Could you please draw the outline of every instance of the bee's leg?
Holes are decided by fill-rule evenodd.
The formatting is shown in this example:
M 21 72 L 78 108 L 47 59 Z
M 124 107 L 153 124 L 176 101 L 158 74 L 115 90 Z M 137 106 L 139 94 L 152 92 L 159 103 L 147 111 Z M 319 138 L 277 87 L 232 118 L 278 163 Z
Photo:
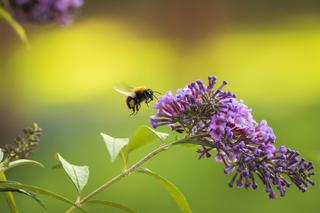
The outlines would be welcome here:
M 136 114 L 137 114 L 141 107 L 140 103 L 139 105 L 138 103 L 136 106 Z
M 148 105 L 152 100 L 148 98 L 145 100 L 146 105 L 149 107 L 149 105 Z
M 137 104 L 136 107 L 136 115 L 140 109 L 141 105 L 139 104 Z
M 132 109 L 132 114 L 131 112 L 130 116 L 135 115 L 135 107 L 133 107 L 129 109 Z

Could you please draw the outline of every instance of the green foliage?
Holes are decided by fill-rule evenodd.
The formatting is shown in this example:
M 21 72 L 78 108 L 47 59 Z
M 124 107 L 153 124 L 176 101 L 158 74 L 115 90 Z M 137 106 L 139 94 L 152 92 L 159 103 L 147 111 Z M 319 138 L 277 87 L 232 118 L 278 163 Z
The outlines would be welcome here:
M 146 145 L 150 144 L 156 140 L 159 140 L 164 141 L 169 135 L 166 133 L 158 132 L 147 126 L 140 126 L 134 133 L 129 140 L 129 138 L 114 138 L 110 136 L 103 133 L 101 133 L 102 136 L 107 148 L 111 158 L 112 163 L 120 153 L 125 165 L 126 168 L 127 164 L 129 153 L 133 151 Z
M 0 6 L 0 18 L 2 17 L 11 27 L 19 37 L 26 47 L 28 50 L 30 47 L 30 45 L 25 31 L 23 27 L 16 21 L 14 19 L 11 15 L 11 14 L 7 12 L 4 8 Z
M 127 138 L 114 138 L 106 134 L 102 133 L 101 134 L 102 138 L 103 136 L 103 142 L 104 140 L 107 149 L 110 155 L 111 161 L 114 162 L 117 157 L 124 146 L 125 146 L 129 143 L 129 139 Z
M 64 159 L 59 153 L 57 153 L 57 157 L 62 166 L 64 170 L 67 174 L 75 186 L 80 196 L 81 192 L 87 183 L 88 182 L 89 174 L 89 170 L 88 166 L 79 166 L 71 164 Z
M 8 169 L 13 168 L 18 166 L 31 165 L 39 166 L 40 167 L 45 168 L 43 164 L 37 161 L 26 159 L 19 159 L 11 162 L 9 162 L 8 167 Z
M 81 210 L 83 212 L 87 212 L 67 198 L 63 197 L 63 196 L 45 189 L 35 186 L 23 184 L 10 182 L 0 182 L 0 189 L 6 189 L 6 188 L 23 190 L 28 191 L 35 193 L 40 194 L 54 198 L 60 201 L 64 202 L 77 208 Z M 12 192 L 7 192 L 10 193 Z
M 166 179 L 159 175 L 155 173 L 150 170 L 145 168 L 142 168 L 137 170 L 139 172 L 155 178 L 170 194 L 178 205 L 183 213 L 191 213 L 192 211 L 183 193 L 172 183 Z
M 26 159 L 20 159 L 12 161 L 10 161 L 7 159 L 1 163 L 0 164 L 0 172 L 4 172 L 9 169 L 20 166 L 29 165 L 33 165 L 38 166 L 44 168 L 44 165 L 41 163 L 37 161 Z
M 125 205 L 110 201 L 104 200 L 91 200 L 87 202 L 89 203 L 87 204 L 96 204 L 109 206 L 115 208 L 120 209 L 126 212 L 133 213 L 137 213 L 139 212 L 126 206 Z
M 0 192 L 14 192 L 22 194 L 27 196 L 33 199 L 34 200 L 41 206 L 45 209 L 46 209 L 46 207 L 42 200 L 38 197 L 37 196 L 35 193 L 28 191 L 22 190 L 22 189 L 6 188 L 2 188 L 1 187 Z M 7 183 L 9 183 L 8 181 Z
M 6 199 L 8 205 L 11 213 L 19 213 L 19 211 L 14 197 L 12 193 L 13 192 L 7 191 L 9 192 L 4 192 L 4 195 Z M 2 172 L 0 172 L 0 181 L 2 181 L 6 182 L 7 180 L 7 179 L 4 173 Z M 1 189 L 1 185 L 0 187 Z
M 151 143 L 157 140 L 164 141 L 169 135 L 166 133 L 158 132 L 147 126 L 140 126 L 134 133 L 129 140 L 129 142 L 127 146 L 122 150 L 122 158 L 126 167 L 127 167 L 127 163 L 129 156 L 130 153 L 135 150 Z
M 127 147 L 127 152 L 129 153 L 141 147 L 149 144 L 159 139 L 162 141 L 164 141 L 169 135 L 166 133 L 158 132 L 147 126 L 141 126 L 136 130 L 130 139 L 129 143 Z

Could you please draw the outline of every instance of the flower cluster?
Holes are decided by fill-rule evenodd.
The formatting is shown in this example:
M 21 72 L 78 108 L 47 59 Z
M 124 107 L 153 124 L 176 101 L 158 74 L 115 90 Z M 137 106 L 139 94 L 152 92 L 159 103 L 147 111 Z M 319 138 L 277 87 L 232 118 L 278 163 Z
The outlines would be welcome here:
M 157 111 L 156 115 L 151 117 L 151 124 L 154 128 L 164 125 L 170 126 L 172 130 L 182 133 L 186 133 L 188 137 L 200 136 L 197 138 L 203 148 L 198 150 L 199 158 L 207 157 L 211 157 L 210 151 L 214 150 L 218 151 L 214 159 L 225 164 L 225 174 L 233 172 L 235 173 L 229 185 L 231 188 L 235 184 L 239 187 L 251 188 L 256 189 L 258 185 L 255 178 L 258 177 L 265 186 L 270 198 L 276 198 L 275 188 L 279 190 L 280 196 L 284 196 L 287 188 L 293 183 L 302 191 L 305 192 L 308 186 L 316 184 L 309 178 L 314 175 L 312 162 L 306 162 L 303 158 L 299 158 L 299 153 L 283 146 L 277 149 L 274 144 L 276 139 L 275 135 L 271 127 L 269 127 L 266 121 L 256 122 L 253 118 L 251 110 L 242 101 L 238 101 L 233 93 L 221 90 L 227 84 L 225 81 L 215 90 L 213 89 L 216 83 L 216 77 L 209 77 L 209 81 L 208 86 L 199 80 L 188 85 L 184 88 L 177 91 L 176 96 L 169 92 L 160 98 L 154 107 Z
M 43 23 L 56 22 L 60 24 L 65 24 L 71 22 L 75 13 L 83 4 L 83 0 L 9 0 L 10 6 L 12 10 L 14 17 L 20 21 L 36 23 Z
M 42 135 L 42 129 L 35 123 L 33 123 L 31 127 L 25 128 L 21 137 L 17 137 L 15 140 L 15 144 L 7 144 L 3 151 L 10 160 L 21 159 L 27 158 L 33 151 L 35 147 L 39 144 L 40 140 L 40 136 Z

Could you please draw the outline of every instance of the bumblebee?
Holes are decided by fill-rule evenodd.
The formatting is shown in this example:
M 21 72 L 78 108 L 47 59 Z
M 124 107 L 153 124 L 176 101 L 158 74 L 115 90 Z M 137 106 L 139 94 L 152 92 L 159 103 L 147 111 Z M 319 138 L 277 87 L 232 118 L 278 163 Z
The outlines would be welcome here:
M 126 89 L 118 88 L 119 87 L 114 87 L 115 90 L 120 93 L 127 96 L 126 103 L 127 107 L 133 112 L 129 115 L 136 115 L 140 109 L 141 107 L 141 103 L 144 102 L 148 105 L 149 103 L 155 99 L 157 99 L 157 97 L 153 94 L 156 92 L 144 86 L 140 86 L 138 87 L 131 88 Z M 160 93 L 158 92 L 157 92 L 155 93 Z

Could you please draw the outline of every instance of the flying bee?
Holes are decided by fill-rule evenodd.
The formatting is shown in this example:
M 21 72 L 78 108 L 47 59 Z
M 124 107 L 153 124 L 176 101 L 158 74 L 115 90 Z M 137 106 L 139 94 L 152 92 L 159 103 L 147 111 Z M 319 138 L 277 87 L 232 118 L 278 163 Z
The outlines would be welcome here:
M 158 98 L 153 94 L 156 93 L 160 93 L 156 91 L 154 91 L 144 86 L 140 86 L 138 87 L 132 87 L 134 88 L 129 87 L 128 89 L 118 88 L 119 87 L 114 87 L 115 90 L 120 93 L 127 96 L 126 102 L 127 106 L 133 112 L 129 115 L 136 115 L 140 109 L 141 107 L 141 103 L 144 102 L 148 105 L 150 102 Z

